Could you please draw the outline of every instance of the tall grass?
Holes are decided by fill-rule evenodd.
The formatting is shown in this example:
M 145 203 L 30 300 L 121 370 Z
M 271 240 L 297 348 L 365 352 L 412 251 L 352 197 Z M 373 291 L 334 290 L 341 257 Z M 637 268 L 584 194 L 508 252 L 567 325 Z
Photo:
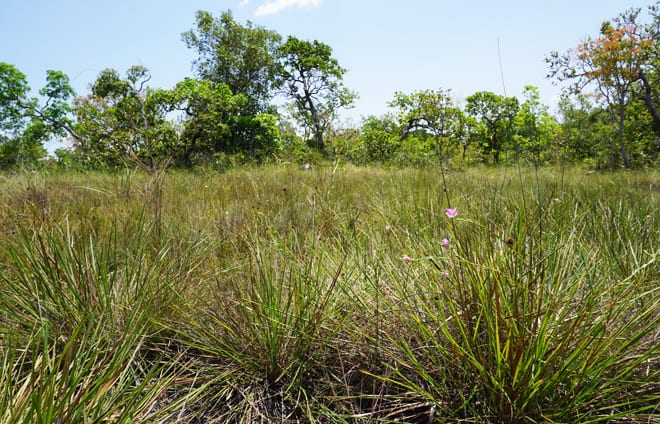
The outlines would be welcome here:
M 148 412 L 175 379 L 177 359 L 166 363 L 158 356 L 161 327 L 158 323 L 175 297 L 175 286 L 186 282 L 190 271 L 196 267 L 197 256 L 190 251 L 185 262 L 170 257 L 174 243 L 165 243 L 159 248 L 153 247 L 152 227 L 139 217 L 126 225 L 131 233 L 120 238 L 114 225 L 107 234 L 100 228 L 89 231 L 83 228 L 74 231 L 67 220 L 57 222 L 48 217 L 32 228 L 15 221 L 12 237 L 2 245 L 7 261 L 0 276 L 0 319 L 3 323 L 0 338 L 2 357 L 0 408 L 2 423 L 27 422 L 49 423 L 60 422 L 133 422 L 151 415 L 155 417 L 166 413 L 167 407 L 155 414 Z
M 465 418 L 476 416 L 494 421 L 515 422 L 530 420 L 537 421 L 586 422 L 633 414 L 653 407 L 657 394 L 658 371 L 647 366 L 657 361 L 658 296 L 657 288 L 647 288 L 636 276 L 654 263 L 655 256 L 622 281 L 601 277 L 599 269 L 602 265 L 590 249 L 581 250 L 576 233 L 557 241 L 557 246 L 535 252 L 525 234 L 515 233 L 512 245 L 502 241 L 507 234 L 492 236 L 477 226 L 468 234 L 456 236 L 458 246 L 454 257 L 441 257 L 431 262 L 435 271 L 418 280 L 411 300 L 401 311 L 408 321 L 407 332 L 419 338 L 414 345 L 405 337 L 392 338 L 391 358 L 397 367 L 394 381 L 427 398 L 435 414 L 447 417 Z M 488 240 L 489 250 L 475 240 Z M 451 270 L 445 279 L 442 275 L 443 270 Z
M 490 169 L 451 171 L 415 170 L 339 167 L 306 171 L 284 166 L 214 173 L 169 173 L 152 177 L 138 173 L 1 176 L 5 189 L 0 195 L 0 361 L 0 422 L 559 422 L 654 422 L 660 413 L 660 298 L 658 173 L 589 174 L 582 171 Z M 453 219 L 444 214 L 449 204 L 459 212 Z

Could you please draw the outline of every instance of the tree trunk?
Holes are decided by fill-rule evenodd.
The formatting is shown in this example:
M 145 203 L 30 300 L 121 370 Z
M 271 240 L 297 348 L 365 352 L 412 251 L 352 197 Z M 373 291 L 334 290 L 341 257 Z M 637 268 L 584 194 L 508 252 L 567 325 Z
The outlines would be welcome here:
M 325 155 L 326 151 L 325 150 L 325 146 L 323 138 L 323 133 L 322 129 L 319 128 L 321 127 L 316 126 L 315 131 L 315 142 L 318 149 Z
M 619 106 L 619 111 L 618 134 L 621 153 L 624 165 L 627 169 L 631 167 L 631 163 L 625 145 L 624 134 L 625 112 L 625 104 L 621 103 Z
M 654 128 L 656 135 L 660 136 L 660 115 L 657 110 L 653 102 L 651 87 L 649 82 L 645 74 L 641 71 L 639 78 L 642 82 L 644 87 L 644 92 L 643 97 L 645 104 L 651 115 L 654 123 Z
M 442 146 L 441 139 L 438 135 L 435 135 L 435 140 L 437 148 L 439 163 L 440 167 L 442 168 L 444 164 L 443 150 Z
M 317 111 L 310 94 L 306 93 L 306 101 L 308 105 L 309 111 L 311 115 L 313 125 L 314 139 L 317 148 L 325 155 L 325 147 L 323 137 L 323 128 Z
M 492 135 L 491 139 L 490 150 L 493 154 L 494 165 L 498 165 L 499 163 L 499 157 L 500 153 L 499 148 L 499 143 L 497 139 L 497 134 L 496 132 Z

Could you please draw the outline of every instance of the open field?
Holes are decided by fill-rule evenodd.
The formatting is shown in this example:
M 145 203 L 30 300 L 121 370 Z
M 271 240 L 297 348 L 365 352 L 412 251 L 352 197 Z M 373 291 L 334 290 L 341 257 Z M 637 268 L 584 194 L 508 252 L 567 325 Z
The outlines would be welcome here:
M 657 171 L 598 174 L 576 169 L 476 169 L 447 172 L 444 179 L 439 171 L 344 167 L 301 170 L 291 165 L 216 172 L 174 172 L 158 176 L 130 172 L 111 174 L 0 175 L 0 419 L 0 423 L 116 423 L 389 422 L 660 422 L 660 175 Z

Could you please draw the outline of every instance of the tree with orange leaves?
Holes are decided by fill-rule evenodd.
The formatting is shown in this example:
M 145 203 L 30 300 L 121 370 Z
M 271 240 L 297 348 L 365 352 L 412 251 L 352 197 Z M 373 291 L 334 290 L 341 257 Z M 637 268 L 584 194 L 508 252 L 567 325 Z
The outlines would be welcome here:
M 585 90 L 591 89 L 596 98 L 608 108 L 613 120 L 617 124 L 620 154 L 625 167 L 630 167 L 631 163 L 624 137 L 624 126 L 627 107 L 636 95 L 636 88 L 645 76 L 644 70 L 648 63 L 656 42 L 647 29 L 639 24 L 640 9 L 631 9 L 610 22 L 604 22 L 601 27 L 600 36 L 596 38 L 589 38 L 563 55 L 553 51 L 547 61 L 551 67 L 549 76 L 560 81 L 572 81 L 569 90 L 575 94 L 583 94 Z M 656 122 L 657 127 L 660 122 Z

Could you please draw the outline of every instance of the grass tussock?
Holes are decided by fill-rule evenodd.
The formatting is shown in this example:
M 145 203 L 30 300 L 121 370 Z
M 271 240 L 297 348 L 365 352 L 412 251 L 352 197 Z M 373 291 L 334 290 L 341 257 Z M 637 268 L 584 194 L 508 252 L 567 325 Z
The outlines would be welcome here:
M 152 176 L 131 172 L 121 174 L 5 175 L 0 200 L 0 423 L 21 423 L 400 422 L 654 422 L 660 413 L 660 341 L 659 190 L 657 172 L 590 174 L 577 170 L 479 169 L 441 173 L 429 170 L 338 167 L 308 171 L 275 166 L 218 173 L 190 172 Z

